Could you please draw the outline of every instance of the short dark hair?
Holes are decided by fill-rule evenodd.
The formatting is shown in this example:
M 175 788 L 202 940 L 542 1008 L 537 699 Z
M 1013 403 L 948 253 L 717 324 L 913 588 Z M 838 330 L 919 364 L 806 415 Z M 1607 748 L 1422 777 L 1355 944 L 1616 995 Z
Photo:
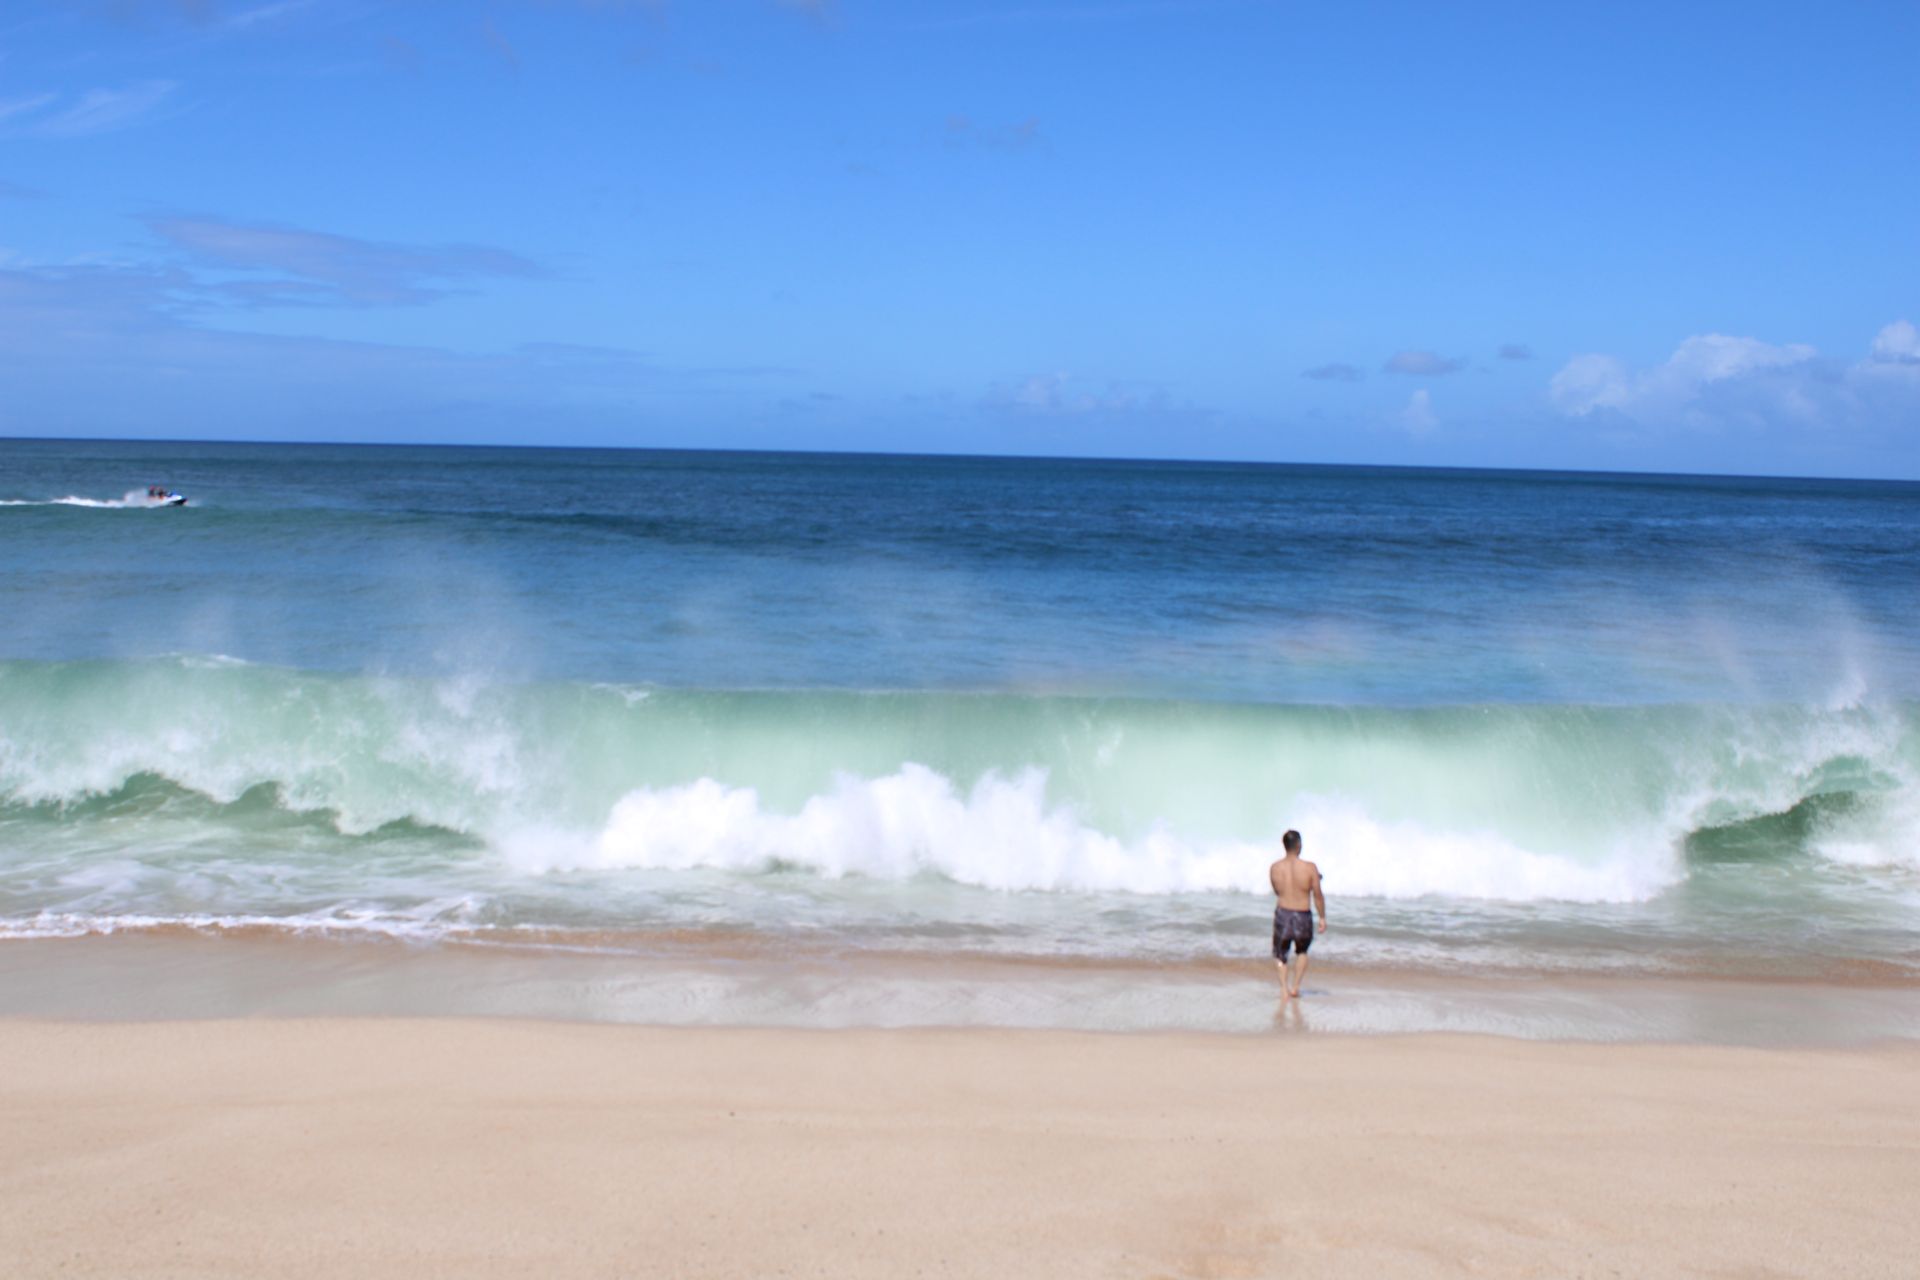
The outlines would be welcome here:
M 1302 840 L 1298 830 L 1287 830 L 1282 838 L 1283 848 L 1290 853 L 1296 853 L 1301 849 Z

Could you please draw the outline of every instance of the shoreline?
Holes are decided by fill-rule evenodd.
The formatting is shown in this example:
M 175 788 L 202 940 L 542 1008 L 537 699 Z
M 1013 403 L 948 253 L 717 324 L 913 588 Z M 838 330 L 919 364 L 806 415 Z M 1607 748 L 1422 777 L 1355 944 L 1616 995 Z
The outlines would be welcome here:
M 170 931 L 0 942 L 0 1018 L 118 1022 L 308 1017 L 533 1019 L 563 1023 L 838 1030 L 929 1028 L 1333 1036 L 1468 1034 L 1527 1041 L 1847 1048 L 1920 1040 L 1920 984 L 1704 977 L 1643 978 L 1571 973 L 1455 976 L 1357 969 L 1320 957 L 1309 972 L 1306 1000 L 1281 1003 L 1268 960 L 1192 965 L 852 952 L 720 953 L 699 949 L 647 956 L 480 945 L 423 945 L 382 939 L 236 936 Z
M 0 1108 L 14 1138 L 0 1156 L 0 1245 L 20 1276 L 633 1275 L 1257 1276 L 1317 1268 L 1366 1275 L 1903 1274 L 1920 1242 L 1905 1200 L 1920 1157 L 1920 1116 L 1908 1104 L 1920 1075 L 1920 1045 L 1843 1050 L 1544 1044 L 1459 1036 L 1265 1038 L 1164 1033 L 1113 1036 L 1051 1031 L 668 1029 L 486 1019 L 279 1019 L 162 1023 L 54 1023 L 0 1018 Z
M 846 958 L 911 967 L 933 963 L 1082 972 L 1156 973 L 1231 976 L 1265 964 L 1264 929 L 1247 934 L 1248 949 L 1238 954 L 1125 954 L 974 949 L 943 953 L 935 949 L 827 942 L 804 934 L 759 931 L 743 927 L 668 926 L 626 929 L 525 926 L 444 931 L 418 935 L 356 926 L 282 925 L 259 920 L 194 922 L 169 920 L 84 929 L 0 932 L 0 945 L 97 942 L 118 943 L 133 939 L 266 946 L 371 945 L 480 954 L 505 953 L 529 958 L 576 955 L 630 963 L 772 961 L 830 962 Z M 1316 964 L 1329 958 L 1348 972 L 1383 981 L 1424 981 L 1445 970 L 1445 980 L 1579 980 L 1596 977 L 1624 981 L 1736 982 L 1776 986 L 1920 988 L 1920 951 L 1898 959 L 1811 953 L 1791 965 L 1756 969 L 1738 956 L 1721 956 L 1718 964 L 1666 956 L 1606 966 L 1490 964 L 1478 961 L 1418 965 L 1403 961 L 1349 960 L 1337 943 L 1315 955 Z

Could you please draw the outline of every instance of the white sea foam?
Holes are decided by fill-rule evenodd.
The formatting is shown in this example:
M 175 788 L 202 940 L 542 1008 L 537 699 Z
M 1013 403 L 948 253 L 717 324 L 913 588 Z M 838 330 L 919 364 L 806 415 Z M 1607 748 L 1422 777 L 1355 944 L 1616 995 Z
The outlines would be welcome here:
M 1822 821 L 1808 845 L 1815 854 L 1835 863 L 1857 867 L 1920 870 L 1920 798 L 1920 787 L 1910 777 L 1901 788 L 1886 793 L 1852 811 Z M 1909 891 L 1920 890 L 1920 885 L 1909 884 Z
M 438 903 L 411 913 L 374 909 L 336 908 L 324 911 L 287 914 L 184 912 L 180 913 L 44 911 L 28 917 L 0 920 L 0 939 L 43 939 L 70 938 L 175 928 L 214 933 L 263 929 L 295 934 L 368 936 L 415 942 L 439 941 L 467 931 L 459 921 L 446 918 L 447 905 Z
M 1161 824 L 1142 836 L 1125 840 L 1091 827 L 1069 804 L 1049 800 L 1046 773 L 1033 768 L 1010 776 L 989 774 L 965 791 L 934 770 L 912 763 L 877 779 L 842 775 L 830 792 L 810 798 L 795 814 L 768 811 L 753 788 L 730 786 L 709 777 L 678 787 L 633 790 L 614 806 L 603 829 L 590 840 L 569 840 L 552 831 L 520 834 L 506 842 L 515 859 L 529 870 L 588 867 L 758 870 L 788 865 L 833 877 L 856 875 L 897 881 L 930 874 L 989 889 L 1136 893 L 1261 892 L 1265 867 L 1274 855 L 1272 840 L 1193 840 Z M 1297 801 L 1298 823 L 1337 858 L 1339 891 L 1395 899 L 1437 894 L 1502 900 L 1640 901 L 1675 881 L 1680 871 L 1670 843 L 1657 841 L 1595 865 L 1568 854 L 1526 849 L 1492 831 L 1435 830 L 1413 821 L 1379 821 L 1350 799 L 1306 796 Z

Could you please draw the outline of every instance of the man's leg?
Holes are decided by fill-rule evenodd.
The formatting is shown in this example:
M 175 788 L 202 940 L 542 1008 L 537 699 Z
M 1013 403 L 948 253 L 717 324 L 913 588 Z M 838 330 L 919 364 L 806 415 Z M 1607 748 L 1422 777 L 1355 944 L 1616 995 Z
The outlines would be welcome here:
M 1288 959 L 1281 957 L 1275 957 L 1275 963 L 1283 999 L 1289 998 L 1291 993 L 1289 988 L 1288 967 Z
M 1290 969 L 1289 995 L 1297 997 L 1300 993 L 1301 985 L 1308 967 L 1309 957 L 1304 951 L 1296 952 L 1295 963 Z

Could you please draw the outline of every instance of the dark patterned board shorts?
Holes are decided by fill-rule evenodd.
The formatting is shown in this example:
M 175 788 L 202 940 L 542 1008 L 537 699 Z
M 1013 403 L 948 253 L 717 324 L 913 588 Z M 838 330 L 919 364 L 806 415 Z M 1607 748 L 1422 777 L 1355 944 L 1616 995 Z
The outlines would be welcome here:
M 1286 960 L 1288 944 L 1292 944 L 1300 956 L 1306 955 L 1313 941 L 1314 930 L 1311 910 L 1294 911 L 1276 907 L 1273 920 L 1272 948 L 1274 959 Z

